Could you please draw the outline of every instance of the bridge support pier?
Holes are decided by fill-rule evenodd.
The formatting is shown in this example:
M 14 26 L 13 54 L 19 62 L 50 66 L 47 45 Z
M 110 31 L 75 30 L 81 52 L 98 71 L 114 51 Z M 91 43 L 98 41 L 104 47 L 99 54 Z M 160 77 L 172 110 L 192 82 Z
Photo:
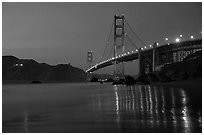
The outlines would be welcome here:
M 152 58 L 153 56 L 152 66 L 152 70 L 154 73 L 155 69 L 156 63 L 155 65 L 156 61 L 156 49 L 157 43 L 154 43 L 153 48 L 153 54 Z
M 157 44 L 156 42 L 153 46 L 152 52 L 148 54 L 145 54 L 145 51 L 143 54 L 143 52 L 140 47 L 138 53 L 139 65 L 139 76 L 143 76 L 142 75 L 150 72 L 154 72 L 156 67 L 157 59 L 158 59 L 157 57 L 156 50 Z
M 138 65 L 139 69 L 139 76 L 143 75 L 142 74 L 142 70 L 141 63 L 142 65 L 141 58 L 141 48 L 138 49 L 138 54 L 139 66 Z

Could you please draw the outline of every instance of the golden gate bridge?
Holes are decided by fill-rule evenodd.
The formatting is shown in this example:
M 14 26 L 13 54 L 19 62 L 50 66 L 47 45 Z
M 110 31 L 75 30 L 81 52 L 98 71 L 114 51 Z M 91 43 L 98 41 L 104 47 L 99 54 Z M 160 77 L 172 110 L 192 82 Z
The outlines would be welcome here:
M 108 46 L 111 46 L 110 53 L 108 57 L 106 59 L 99 62 L 94 65 L 90 64 L 92 62 L 93 58 L 92 52 L 88 52 L 87 61 L 87 63 L 89 63 L 89 67 L 86 71 L 87 73 L 91 73 L 99 69 L 112 65 L 114 65 L 114 74 L 115 78 L 122 78 L 124 77 L 125 65 L 124 67 L 125 62 L 136 60 L 138 59 L 139 61 L 139 75 L 150 73 L 155 71 L 156 67 L 161 66 L 166 64 L 170 64 L 182 61 L 182 60 L 190 54 L 191 54 L 199 50 L 202 50 L 202 39 L 195 39 L 191 35 L 191 39 L 184 41 L 179 42 L 179 39 L 176 40 L 176 43 L 169 43 L 162 45 L 158 45 L 158 43 L 155 43 L 152 45 L 147 46 L 136 33 L 132 28 L 128 22 L 124 15 L 115 15 L 114 18 L 113 24 L 111 28 L 106 46 L 104 50 L 103 55 L 101 58 L 103 58 Z M 130 38 L 129 34 L 125 32 L 125 24 L 130 29 L 134 36 L 137 41 L 139 41 L 139 44 L 134 43 L 134 41 Z M 130 44 L 127 44 L 123 43 L 127 40 L 134 48 L 132 51 L 125 52 L 125 47 Z M 110 42 L 112 31 L 113 33 L 113 43 L 114 44 L 110 45 Z M 113 56 L 109 56 L 112 52 Z M 144 47 L 139 47 L 138 45 L 142 46 Z M 182 35 L 179 36 L 182 37 Z

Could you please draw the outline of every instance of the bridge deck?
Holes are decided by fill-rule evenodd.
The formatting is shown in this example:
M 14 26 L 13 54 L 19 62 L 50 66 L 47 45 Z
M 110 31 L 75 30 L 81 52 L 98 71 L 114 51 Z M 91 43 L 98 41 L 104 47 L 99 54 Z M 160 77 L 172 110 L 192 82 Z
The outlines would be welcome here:
M 157 46 L 156 49 L 157 50 L 161 53 L 165 53 L 181 51 L 181 50 L 186 51 L 196 49 L 202 49 L 202 39 L 199 39 L 195 40 L 185 41 L 178 43 L 173 43 L 169 45 L 165 44 L 166 45 Z M 99 63 L 95 65 L 86 71 L 87 72 L 93 72 L 99 69 L 112 65 L 116 62 L 117 65 L 119 63 L 122 62 L 132 61 L 138 59 L 138 51 L 135 51 L 135 52 L 127 54 L 122 54 L 119 56 L 114 57 L 116 58 L 111 58 L 102 62 Z M 143 50 L 142 49 L 142 53 L 152 53 L 150 52 L 154 49 L 152 48 L 148 48 Z

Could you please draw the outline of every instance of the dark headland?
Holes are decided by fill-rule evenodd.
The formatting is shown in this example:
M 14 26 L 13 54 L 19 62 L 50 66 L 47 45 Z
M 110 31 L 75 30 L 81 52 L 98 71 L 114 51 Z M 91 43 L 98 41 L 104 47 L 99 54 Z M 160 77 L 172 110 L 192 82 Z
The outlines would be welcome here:
M 3 56 L 2 59 L 2 77 L 3 83 L 37 83 L 56 82 L 82 82 L 86 81 L 86 74 L 82 69 L 71 66 L 73 65 L 67 64 L 49 65 L 45 63 L 39 63 L 34 60 L 30 59 L 20 59 L 16 57 L 12 56 Z

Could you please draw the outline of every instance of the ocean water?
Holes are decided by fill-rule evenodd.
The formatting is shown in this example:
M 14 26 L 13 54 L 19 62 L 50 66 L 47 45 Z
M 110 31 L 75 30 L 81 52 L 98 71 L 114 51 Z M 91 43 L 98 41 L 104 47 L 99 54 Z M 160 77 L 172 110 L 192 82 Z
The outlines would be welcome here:
M 126 132 L 145 133 L 166 132 L 164 133 L 177 132 L 202 132 L 202 96 L 194 95 L 183 89 L 177 88 L 165 88 L 161 86 L 142 85 L 128 86 L 112 85 L 109 83 L 100 84 L 96 83 L 59 83 L 57 84 L 12 84 L 2 86 L 2 133 L 17 133 L 21 132 L 32 133 L 108 133 L 120 133 Z

